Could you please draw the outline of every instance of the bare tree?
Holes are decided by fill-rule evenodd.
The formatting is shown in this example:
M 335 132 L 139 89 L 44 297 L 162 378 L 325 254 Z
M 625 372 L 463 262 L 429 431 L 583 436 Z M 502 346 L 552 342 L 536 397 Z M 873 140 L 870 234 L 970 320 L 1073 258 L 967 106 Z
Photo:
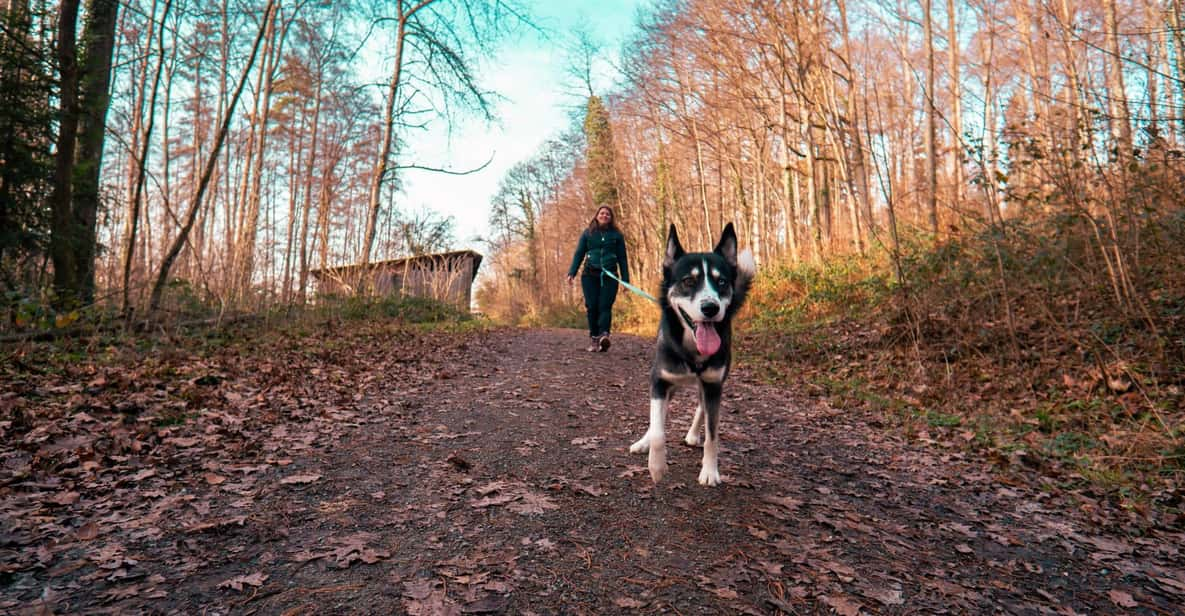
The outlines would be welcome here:
M 135 158 L 135 166 L 136 172 L 125 225 L 124 252 L 122 278 L 122 299 L 121 310 L 128 315 L 130 311 L 130 294 L 132 265 L 145 181 L 149 148 L 151 143 L 159 85 L 166 60 L 164 43 L 165 27 L 172 4 L 172 0 L 165 0 L 157 37 L 158 49 L 158 57 L 148 107 L 148 115 L 143 134 L 143 142 L 139 153 Z
M 267 31 L 277 0 L 269 0 L 265 7 L 258 31 L 245 68 L 223 116 L 221 126 L 215 137 L 213 146 L 198 184 L 196 193 L 190 203 L 180 229 L 164 258 L 150 297 L 149 306 L 150 314 L 159 309 L 165 285 L 168 280 L 171 267 L 185 245 L 217 162 L 238 102 L 255 61 L 261 44 Z
M 478 84 L 472 60 L 467 54 L 466 45 L 474 46 L 479 51 L 487 51 L 500 32 L 523 19 L 518 10 L 506 0 L 395 0 L 393 15 L 382 15 L 375 20 L 381 24 L 394 23 L 392 72 L 384 96 L 380 143 L 370 175 L 365 229 L 361 247 L 361 263 L 365 266 L 371 260 L 384 186 L 394 168 L 391 161 L 399 120 L 397 112 L 403 113 L 416 94 L 405 94 L 404 86 L 409 77 L 406 73 L 412 53 L 418 54 L 418 65 L 425 72 L 409 76 L 425 88 L 434 89 L 448 102 L 476 112 L 488 120 L 491 116 L 490 97 Z M 468 27 L 463 33 L 461 23 Z

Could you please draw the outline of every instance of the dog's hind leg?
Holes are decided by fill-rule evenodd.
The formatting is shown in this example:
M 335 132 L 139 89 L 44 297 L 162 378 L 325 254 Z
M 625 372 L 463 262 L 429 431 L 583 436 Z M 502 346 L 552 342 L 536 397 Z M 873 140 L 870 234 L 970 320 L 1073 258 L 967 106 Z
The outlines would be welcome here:
M 700 401 L 697 407 L 689 429 L 685 437 L 684 442 L 688 445 L 694 447 L 699 447 L 702 443 L 699 433 L 703 416 L 704 407 L 702 402 L 703 396 L 701 390 Z
M 705 437 L 701 470 L 698 480 L 700 484 L 708 486 L 715 486 L 720 484 L 721 480 L 718 468 L 719 435 L 718 433 L 720 406 L 722 394 L 722 383 L 701 382 L 701 404 L 704 410 Z

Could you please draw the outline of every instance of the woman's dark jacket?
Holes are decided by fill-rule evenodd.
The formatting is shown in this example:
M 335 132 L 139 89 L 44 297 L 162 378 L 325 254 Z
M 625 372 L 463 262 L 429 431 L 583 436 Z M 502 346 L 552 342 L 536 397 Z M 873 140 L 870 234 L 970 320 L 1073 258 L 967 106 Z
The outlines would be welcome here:
M 586 229 L 581 235 L 568 274 L 573 277 L 584 260 L 584 275 L 598 275 L 604 270 L 617 274 L 622 281 L 630 282 L 624 236 L 617 230 L 594 230 Z

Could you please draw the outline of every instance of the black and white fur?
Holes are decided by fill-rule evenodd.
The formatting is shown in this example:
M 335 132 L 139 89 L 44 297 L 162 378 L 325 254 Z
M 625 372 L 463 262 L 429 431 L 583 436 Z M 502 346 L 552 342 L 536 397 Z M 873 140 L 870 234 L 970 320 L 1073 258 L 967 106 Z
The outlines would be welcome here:
M 731 361 L 731 320 L 742 306 L 755 273 L 755 262 L 747 249 L 738 256 L 736 235 L 731 223 L 725 227 L 713 253 L 685 253 L 679 241 L 674 224 L 670 226 L 664 262 L 661 298 L 662 314 L 651 375 L 650 425 L 645 435 L 630 446 L 630 453 L 649 452 L 648 465 L 653 482 L 658 483 L 667 472 L 665 429 L 669 401 L 675 388 L 682 385 L 699 384 L 699 403 L 685 440 L 688 445 L 700 446 L 699 428 L 702 422 L 704 430 L 702 467 L 698 479 L 699 484 L 716 487 L 721 481 L 718 464 L 720 405 L 723 385 L 728 375 Z

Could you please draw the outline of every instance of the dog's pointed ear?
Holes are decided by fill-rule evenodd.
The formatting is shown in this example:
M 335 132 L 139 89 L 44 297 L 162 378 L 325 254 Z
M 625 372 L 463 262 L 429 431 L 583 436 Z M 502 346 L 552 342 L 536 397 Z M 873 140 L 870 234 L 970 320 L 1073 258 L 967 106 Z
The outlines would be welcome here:
M 737 267 L 737 239 L 734 228 L 730 221 L 723 230 L 719 241 L 714 250 L 716 254 L 720 255 L 733 267 Z
M 669 228 L 667 246 L 663 266 L 667 268 L 671 267 L 677 259 L 684 255 L 684 251 L 680 244 L 674 223 Z

